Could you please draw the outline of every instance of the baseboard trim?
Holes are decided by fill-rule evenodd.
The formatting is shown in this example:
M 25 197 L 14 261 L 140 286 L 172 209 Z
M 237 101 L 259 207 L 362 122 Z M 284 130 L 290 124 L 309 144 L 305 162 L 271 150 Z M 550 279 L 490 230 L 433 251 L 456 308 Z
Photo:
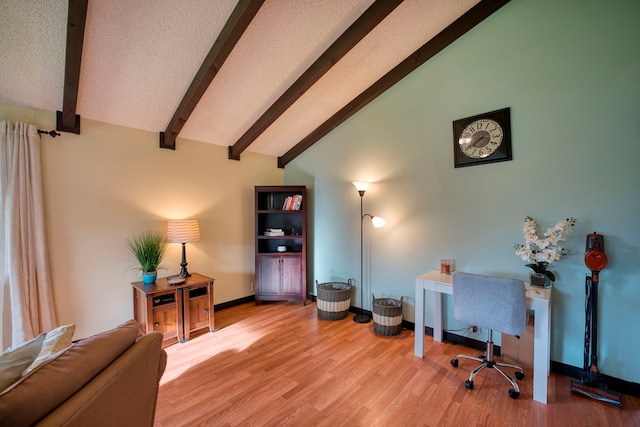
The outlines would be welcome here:
M 255 295 L 251 295 L 245 297 L 234 300 L 233 300 L 218 304 L 214 304 L 214 312 L 230 308 L 247 303 L 255 301 Z
M 214 304 L 214 312 L 230 308 L 247 303 L 255 301 L 255 295 L 248 296 L 218 304 Z M 307 300 L 312 300 L 310 301 L 316 302 L 316 296 L 307 293 Z

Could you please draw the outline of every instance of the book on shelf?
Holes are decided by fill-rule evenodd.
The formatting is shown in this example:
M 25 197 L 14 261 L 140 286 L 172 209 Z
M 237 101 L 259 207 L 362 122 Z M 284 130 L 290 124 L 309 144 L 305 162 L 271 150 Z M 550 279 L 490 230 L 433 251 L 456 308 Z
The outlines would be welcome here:
M 265 232 L 264 233 L 265 236 L 283 236 L 285 235 L 283 229 L 267 228 Z
M 284 201 L 283 205 L 282 210 L 299 210 L 301 209 L 302 201 L 302 195 L 298 194 L 299 195 L 288 196 Z

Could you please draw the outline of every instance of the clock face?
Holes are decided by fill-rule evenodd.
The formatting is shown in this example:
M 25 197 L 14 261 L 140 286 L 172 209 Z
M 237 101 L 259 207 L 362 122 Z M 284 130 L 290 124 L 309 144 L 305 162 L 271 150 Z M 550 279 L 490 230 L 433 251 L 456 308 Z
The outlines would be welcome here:
M 510 107 L 499 110 L 493 111 L 453 121 L 453 136 L 454 168 L 463 167 L 512 160 L 511 141 Z
M 472 122 L 464 128 L 458 140 L 459 147 L 462 153 L 466 156 L 473 159 L 482 159 L 487 157 L 496 152 L 502 143 L 504 136 L 503 128 L 495 121 L 490 119 L 481 119 Z

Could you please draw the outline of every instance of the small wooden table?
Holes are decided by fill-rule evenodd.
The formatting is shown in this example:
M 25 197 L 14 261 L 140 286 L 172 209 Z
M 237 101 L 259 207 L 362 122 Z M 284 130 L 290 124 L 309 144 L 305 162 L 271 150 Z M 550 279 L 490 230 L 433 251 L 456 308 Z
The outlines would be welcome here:
M 179 342 L 184 342 L 188 340 L 191 333 L 207 326 L 211 332 L 215 332 L 214 319 L 214 279 L 193 272 L 183 283 L 172 285 L 167 282 L 167 278 L 158 278 L 155 283 L 146 285 L 141 281 L 132 283 L 133 291 L 134 318 L 140 325 L 140 335 L 153 331 L 163 332 L 163 347 Z

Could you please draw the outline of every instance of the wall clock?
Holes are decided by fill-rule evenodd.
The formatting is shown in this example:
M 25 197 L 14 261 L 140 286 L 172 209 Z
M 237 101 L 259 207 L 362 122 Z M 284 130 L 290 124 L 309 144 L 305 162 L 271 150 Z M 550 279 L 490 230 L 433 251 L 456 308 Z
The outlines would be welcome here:
M 503 109 L 477 115 L 453 121 L 454 168 L 511 160 L 512 160 L 510 114 L 510 108 Z

